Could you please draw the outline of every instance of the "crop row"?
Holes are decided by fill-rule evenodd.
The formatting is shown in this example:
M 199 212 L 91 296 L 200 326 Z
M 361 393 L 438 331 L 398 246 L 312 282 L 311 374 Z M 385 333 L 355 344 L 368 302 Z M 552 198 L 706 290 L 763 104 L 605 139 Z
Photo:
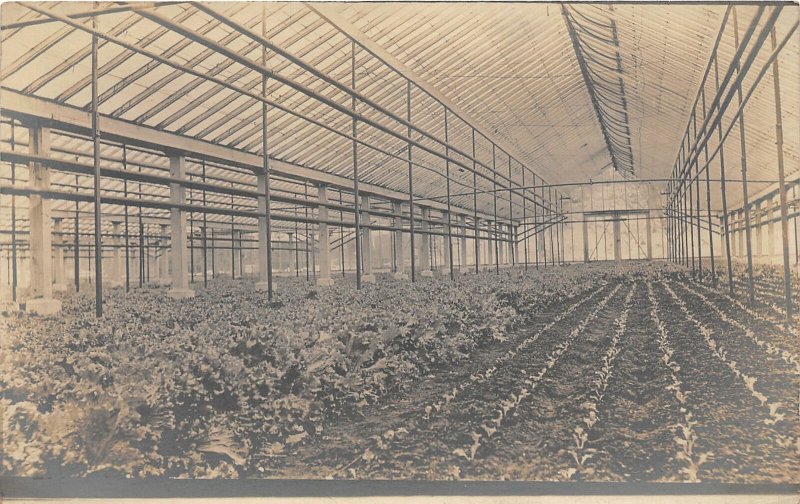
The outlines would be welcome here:
M 597 304 L 587 316 L 565 336 L 563 340 L 548 354 L 543 367 L 537 370 L 522 370 L 522 386 L 509 394 L 499 402 L 499 406 L 480 422 L 478 429 L 472 431 L 471 436 L 472 443 L 467 446 L 455 449 L 453 453 L 468 460 L 474 459 L 477 452 L 482 445 L 497 432 L 506 417 L 514 414 L 520 403 L 528 397 L 538 385 L 547 372 L 555 366 L 559 359 L 569 348 L 575 339 L 597 316 L 600 311 L 605 307 L 621 286 L 617 285 L 610 293 L 601 300 Z
M 574 446 L 568 452 L 572 457 L 577 467 L 571 467 L 562 474 L 567 480 L 582 472 L 586 463 L 593 458 L 597 451 L 595 448 L 588 448 L 587 443 L 591 431 L 598 420 L 598 405 L 603 399 L 613 371 L 614 362 L 621 349 L 619 344 L 625 332 L 630 311 L 630 304 L 637 285 L 634 283 L 624 300 L 623 311 L 614 321 L 613 333 L 611 337 L 611 344 L 602 358 L 602 367 L 596 371 L 592 384 L 593 386 L 588 400 L 579 405 L 585 416 L 581 419 L 582 425 L 577 425 L 573 430 Z
M 687 319 L 695 326 L 702 336 L 704 340 L 715 356 L 726 365 L 760 403 L 768 408 L 770 419 L 764 421 L 767 423 L 775 423 L 783 419 L 785 415 L 778 410 L 785 406 L 779 402 L 771 402 L 768 397 L 756 389 L 756 378 L 748 375 L 741 371 L 736 361 L 731 359 L 725 346 L 719 342 L 713 337 L 714 330 L 694 317 L 687 305 L 674 291 L 668 284 L 663 284 L 664 288 L 679 307 Z
M 787 350 L 782 349 L 770 342 L 766 341 L 757 335 L 751 328 L 732 317 L 728 316 L 721 308 L 706 295 L 684 284 L 680 287 L 701 299 L 704 304 L 721 318 L 725 322 L 736 327 L 744 333 L 746 337 L 752 341 L 762 349 L 769 355 L 780 358 L 788 365 L 793 366 L 796 372 L 800 373 L 800 360 L 798 356 Z
M 662 362 L 669 369 L 671 384 L 667 386 L 667 391 L 672 393 L 679 406 L 682 422 L 675 426 L 675 433 L 674 440 L 677 447 L 676 459 L 684 462 L 685 466 L 681 468 L 681 473 L 685 475 L 689 482 L 698 482 L 698 469 L 714 455 L 711 451 L 696 453 L 697 434 L 694 428 L 697 424 L 693 413 L 687 405 L 688 392 L 685 388 L 679 374 L 681 370 L 680 365 L 673 359 L 674 351 L 670 344 L 668 332 L 666 326 L 659 315 L 659 306 L 653 291 L 652 285 L 648 282 L 647 286 L 651 317 L 658 331 L 658 344 L 662 354 Z
M 431 419 L 444 410 L 465 390 L 472 387 L 479 387 L 493 376 L 499 368 L 516 357 L 527 348 L 533 344 L 556 324 L 569 316 L 582 306 L 594 299 L 606 286 L 600 286 L 559 312 L 555 317 L 535 332 L 526 334 L 520 341 L 492 361 L 491 365 L 481 370 L 470 374 L 467 379 L 455 384 L 436 399 L 426 402 L 419 408 L 418 421 L 405 426 L 395 425 L 385 431 L 380 435 L 373 436 L 356 459 L 338 469 L 334 474 L 338 474 L 342 470 L 347 468 L 359 459 L 368 462 L 372 461 L 379 457 L 381 453 L 389 448 L 392 440 L 413 436 L 416 431 L 426 425 Z

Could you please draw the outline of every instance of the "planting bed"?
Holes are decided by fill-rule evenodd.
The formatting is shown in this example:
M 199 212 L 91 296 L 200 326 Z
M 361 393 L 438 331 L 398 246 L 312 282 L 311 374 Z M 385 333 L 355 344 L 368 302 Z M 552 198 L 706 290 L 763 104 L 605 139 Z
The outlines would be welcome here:
M 753 265 L 753 281 L 756 306 L 765 311 L 779 318 L 785 317 L 784 279 L 782 266 L 768 265 Z M 734 296 L 739 300 L 747 303 L 748 289 L 748 276 L 746 266 L 740 263 L 733 263 L 733 274 Z M 800 271 L 794 264 L 791 279 L 791 286 L 793 295 L 792 302 L 794 313 L 800 312 Z M 727 272 L 725 266 L 716 270 L 719 277 L 718 287 L 723 290 L 728 288 Z M 706 270 L 705 275 L 710 276 Z M 707 277 L 706 282 L 710 282 Z
M 751 309 L 664 263 L 628 263 L 621 265 L 586 265 L 462 276 L 454 283 L 445 278 L 425 279 L 413 285 L 384 278 L 358 292 L 347 281 L 322 290 L 294 279 L 281 279 L 275 302 L 269 303 L 246 282 L 216 281 L 192 300 L 172 301 L 156 290 L 111 293 L 102 325 L 94 320 L 89 296 L 67 294 L 62 316 L 43 318 L 6 314 L 0 319 L 4 471 L 23 476 L 104 474 L 134 476 L 213 477 L 497 479 L 620 481 L 796 482 L 800 460 L 800 424 L 797 393 L 800 388 L 800 345 L 792 329 L 784 329 L 764 307 Z

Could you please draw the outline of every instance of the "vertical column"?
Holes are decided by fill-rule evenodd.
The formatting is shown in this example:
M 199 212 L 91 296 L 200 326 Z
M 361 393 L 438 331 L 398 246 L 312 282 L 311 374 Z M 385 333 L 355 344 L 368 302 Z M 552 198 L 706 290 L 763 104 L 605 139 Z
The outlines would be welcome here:
M 505 237 L 503 231 L 504 226 L 498 222 L 495 226 L 496 237 L 496 245 L 498 257 L 497 258 L 497 265 L 506 265 L 505 242 Z
M 444 211 L 442 214 L 442 220 L 444 224 L 444 234 L 443 241 L 444 245 L 443 254 L 443 264 L 442 273 L 445 274 L 450 271 L 452 256 L 452 236 L 451 229 L 452 215 L 448 212 Z
M 742 216 L 740 211 L 730 214 L 733 221 L 733 228 L 732 232 L 734 240 L 737 244 L 733 250 L 733 255 L 736 257 L 741 257 L 745 254 L 742 252 L 744 249 L 744 227 L 742 224 Z
M 91 132 L 93 147 L 93 187 L 94 199 L 93 203 L 94 229 L 94 243 L 96 252 L 95 261 L 95 313 L 97 318 L 102 317 L 103 313 L 103 257 L 101 215 L 101 200 L 100 135 L 98 104 L 98 34 L 92 33 L 91 56 Z M 97 18 L 92 17 L 92 28 L 97 29 Z
M 733 296 L 734 292 L 731 253 L 731 245 L 730 240 L 732 236 L 729 227 L 729 221 L 730 215 L 728 211 L 726 191 L 726 179 L 724 155 L 725 154 L 723 133 L 721 127 L 717 128 L 718 136 L 718 142 L 720 146 L 719 152 L 720 172 L 720 188 L 723 220 L 722 224 L 724 228 L 726 261 L 729 293 Z M 719 58 L 715 56 L 714 61 L 715 83 L 715 92 L 719 92 Z
M 480 269 L 481 246 L 480 229 L 480 221 L 477 217 L 473 217 L 474 219 L 474 228 L 473 232 L 474 238 L 474 252 L 473 250 L 474 258 L 474 268 L 476 273 L 478 273 Z
M 615 216 L 613 223 L 614 250 L 614 259 L 617 263 L 621 261 L 621 228 L 619 216 Z
M 361 228 L 363 235 L 361 242 L 361 246 L 362 252 L 361 257 L 362 263 L 362 274 L 361 279 L 362 283 L 371 283 L 375 282 L 375 277 L 373 273 L 371 231 L 369 226 L 371 221 L 370 216 L 370 200 L 368 195 L 361 196 L 361 207 L 363 223 L 367 225 Z
M 508 259 L 507 264 L 514 264 L 514 259 L 516 256 L 517 251 L 516 250 L 516 243 L 514 240 L 514 227 L 510 223 L 508 226 Z
M 462 234 L 460 238 L 460 264 L 461 272 L 464 273 L 468 272 L 467 259 L 467 237 L 466 239 L 467 232 L 466 215 L 461 214 L 460 219 L 460 225 Z
M 745 257 L 745 229 L 746 225 L 744 219 L 745 216 L 743 208 L 738 211 L 739 219 L 739 257 Z
M 319 275 L 317 279 L 317 284 L 321 286 L 328 286 L 333 285 L 334 281 L 331 277 L 331 250 L 330 235 L 327 222 L 328 216 L 328 206 L 327 187 L 321 184 L 318 188 L 318 197 L 319 205 L 318 209 L 319 247 Z
M 149 283 L 150 269 L 149 259 L 151 252 L 151 247 L 149 241 L 149 237 L 145 234 L 145 242 L 144 251 L 142 256 L 144 276 L 144 281 Z M 162 256 L 155 256 L 156 260 L 154 261 L 155 275 L 154 273 L 155 283 L 159 284 L 163 283 L 168 284 L 170 280 L 168 273 L 162 273 L 162 270 L 166 271 L 168 270 L 162 267 L 162 262 L 159 258 Z M 161 239 L 156 239 L 156 248 L 154 254 L 159 254 L 161 249 Z
M 56 313 L 61 310 L 61 301 L 53 299 L 52 276 L 52 237 L 51 230 L 52 226 L 50 201 L 37 194 L 31 194 L 29 198 L 29 236 L 30 258 L 30 297 L 25 304 L 28 312 L 44 315 Z M 31 154 L 41 156 L 49 156 L 50 138 L 50 128 L 35 126 L 29 129 L 29 150 Z M 50 189 L 50 169 L 40 163 L 32 163 L 28 166 L 30 170 L 29 181 L 31 189 L 42 191 Z
M 776 117 L 776 139 L 779 188 L 779 198 L 781 225 L 782 251 L 782 260 L 784 268 L 784 291 L 787 326 L 791 324 L 793 316 L 791 271 L 790 267 L 789 248 L 787 189 L 785 182 L 783 143 L 782 116 L 779 69 L 779 63 L 777 57 L 773 63 L 773 74 L 774 98 Z M 771 48 L 776 51 L 776 35 L 774 25 L 771 31 Z M 795 245 L 797 248 L 797 237 L 795 236 Z M 795 235 L 797 231 L 795 217 Z
M 774 214 L 774 201 L 771 199 L 767 201 L 768 206 L 767 215 L 767 243 L 765 254 L 766 252 L 768 263 L 772 263 L 775 252 L 775 237 Z
M 745 237 L 747 263 L 748 285 L 748 300 L 751 307 L 755 302 L 751 238 L 750 217 L 750 206 L 747 179 L 747 159 L 745 117 L 743 113 L 739 116 L 739 138 L 741 157 L 741 163 L 740 163 L 742 178 L 742 200 L 744 215 Z M 738 20 L 736 6 L 732 9 L 734 25 L 734 47 L 738 52 L 740 43 L 739 36 Z M 741 108 L 743 103 L 742 90 L 742 84 L 740 79 L 736 88 L 738 98 L 738 102 Z M 736 65 L 737 77 L 740 76 L 741 69 L 738 59 Z
M 420 250 L 421 276 L 426 277 L 432 277 L 433 275 L 431 268 L 430 244 L 431 238 L 428 232 L 430 228 L 430 209 L 426 207 L 422 207 L 421 210 L 422 218 L 421 229 Z
M 653 257 L 652 252 L 652 226 L 651 224 L 653 216 L 652 217 L 652 212 L 648 210 L 646 216 L 646 245 L 647 259 L 651 261 Z
M 53 275 L 54 283 L 52 288 L 54 292 L 61 292 L 66 291 L 66 278 L 67 264 L 65 260 L 65 253 L 64 249 L 66 241 L 63 229 L 63 218 L 54 218 L 54 231 L 55 241 L 53 271 Z
M 486 242 L 487 244 L 487 269 L 491 269 L 495 264 L 494 253 L 495 245 L 494 241 L 493 232 L 495 228 L 495 223 L 491 222 L 487 228 L 486 232 L 487 238 Z
M 589 245 L 588 222 L 588 217 L 586 214 L 582 214 L 582 226 L 583 248 L 583 255 L 585 263 L 589 263 Z
M 266 101 L 262 101 L 262 133 L 261 137 L 262 170 L 263 180 L 258 180 L 259 193 L 259 213 L 265 214 L 264 223 L 259 218 L 259 281 L 263 283 L 262 269 L 266 269 L 266 284 L 268 296 L 268 300 L 272 300 L 274 290 L 272 268 L 272 237 L 270 169 L 268 122 L 268 110 Z M 262 3 L 261 30 L 262 39 L 266 39 L 267 33 L 267 24 L 266 3 Z M 261 94 L 266 98 L 268 94 L 268 74 L 264 72 L 261 79 Z M 267 68 L 267 45 L 262 43 L 261 59 L 262 67 Z M 266 252 L 266 257 L 262 257 L 262 251 Z M 307 184 L 303 186 L 307 191 Z M 263 202 L 260 198 L 263 194 Z
M 764 253 L 763 234 L 762 217 L 762 201 L 758 201 L 755 206 L 755 252 L 754 256 L 762 256 Z
M 157 252 L 159 255 L 156 261 L 156 273 L 157 283 L 161 285 L 171 285 L 171 278 L 169 270 L 170 253 L 168 251 L 166 247 L 166 240 L 169 233 L 169 226 L 162 224 L 160 227 L 160 233 L 158 241 L 158 247 Z
M 169 296 L 176 299 L 190 298 L 194 296 L 194 291 L 189 288 L 187 267 L 188 259 L 187 219 L 185 210 L 174 207 L 170 209 L 170 237 L 171 287 L 168 291 Z M 184 155 L 170 155 L 170 174 L 172 178 L 180 180 L 186 179 L 186 161 Z M 172 182 L 170 186 L 170 200 L 172 204 L 181 205 L 185 204 L 185 187 L 179 182 Z M 162 224 L 161 233 L 167 232 Z M 166 270 L 161 273 L 167 275 Z
M 392 203 L 393 213 L 395 214 L 394 221 L 394 226 L 398 229 L 395 231 L 394 248 L 394 278 L 400 280 L 405 280 L 409 278 L 404 272 L 404 256 L 402 224 L 402 216 L 401 218 L 402 209 L 401 202 L 397 201 Z
M 123 285 L 122 275 L 123 271 L 123 267 L 121 258 L 122 252 L 121 248 L 122 242 L 120 235 L 120 230 L 121 222 L 117 221 L 113 221 L 112 224 L 112 240 L 111 238 L 112 250 L 111 265 L 108 283 L 109 287 L 118 287 Z
M 538 254 L 542 259 L 542 266 L 547 268 L 547 255 L 545 235 L 546 223 L 546 217 L 542 214 L 542 221 L 538 231 L 536 231 Z M 541 211 L 544 212 L 544 209 Z
M 269 277 L 271 264 L 269 259 L 269 249 L 267 213 L 267 177 L 265 173 L 261 172 L 256 175 L 258 195 L 257 202 L 259 215 L 257 225 L 257 251 L 258 263 L 257 280 L 255 287 L 257 290 L 268 291 L 270 287 Z

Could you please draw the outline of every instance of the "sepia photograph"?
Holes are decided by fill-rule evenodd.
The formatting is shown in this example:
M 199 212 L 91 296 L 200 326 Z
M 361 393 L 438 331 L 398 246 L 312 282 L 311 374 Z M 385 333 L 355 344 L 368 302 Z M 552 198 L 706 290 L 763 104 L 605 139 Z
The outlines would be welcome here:
M 4 1 L 0 9 L 0 498 L 169 498 L 437 496 L 450 502 L 560 495 L 567 501 L 582 498 L 674 499 L 696 493 L 728 502 L 797 502 L 800 476 L 800 6 L 793 2 L 600 2 Z

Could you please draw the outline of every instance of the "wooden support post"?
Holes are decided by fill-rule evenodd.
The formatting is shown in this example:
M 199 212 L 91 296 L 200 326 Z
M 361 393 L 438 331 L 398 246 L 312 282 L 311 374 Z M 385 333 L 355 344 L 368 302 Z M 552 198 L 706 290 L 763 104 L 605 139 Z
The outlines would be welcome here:
M 446 203 L 447 207 L 444 215 L 446 224 L 446 245 L 444 253 L 446 265 L 449 270 L 451 281 L 455 276 L 455 267 L 453 261 L 453 244 L 452 229 L 453 225 L 452 221 L 451 202 L 450 163 L 448 116 L 448 110 L 446 106 L 444 108 L 444 121 L 446 152 L 445 168 L 446 196 Z
M 774 202 L 771 197 L 767 202 L 767 236 L 766 245 L 764 253 L 768 256 L 768 263 L 772 264 L 773 256 L 775 255 L 774 250 L 775 239 L 774 212 Z
M 477 206 L 477 183 L 476 142 L 476 132 L 474 128 L 471 128 L 471 140 L 473 163 L 473 216 L 474 230 L 473 234 L 474 238 L 474 251 L 475 273 L 478 273 L 480 269 L 480 250 L 479 227 L 479 222 Z
M 352 119 L 352 134 L 353 138 L 352 145 L 353 178 L 354 209 L 355 257 L 356 283 L 356 288 L 361 290 L 362 278 L 362 244 L 359 203 L 360 205 L 359 184 L 358 159 L 358 143 L 356 139 L 358 135 L 357 120 L 354 116 Z M 354 39 L 351 43 L 351 88 L 356 91 L 356 44 Z M 351 97 L 351 103 L 352 109 L 355 113 L 357 103 L 355 93 Z M 409 165 L 411 161 L 411 148 L 409 144 Z M 409 127 L 408 132 L 408 137 L 411 138 L 411 131 Z M 344 250 L 344 240 L 342 243 L 342 250 Z M 409 112 L 410 110 L 410 96 L 409 98 Z
M 256 174 L 257 184 L 257 188 L 259 195 L 257 200 L 259 215 L 257 222 L 258 229 L 257 234 L 257 256 L 258 260 L 257 271 L 257 280 L 255 287 L 257 290 L 270 292 L 271 284 L 270 278 L 271 258 L 268 249 L 272 243 L 268 238 L 270 225 L 268 225 L 266 212 L 267 206 L 267 175 L 263 172 Z
M 187 219 L 186 212 L 179 208 L 171 208 L 170 213 L 170 239 L 171 287 L 168 291 L 168 295 L 173 298 L 180 299 L 194 297 L 194 291 L 189 288 L 187 263 L 188 256 Z M 185 188 L 181 183 L 186 177 L 186 158 L 182 155 L 174 155 L 170 155 L 170 176 L 178 181 L 170 183 L 170 199 L 173 204 L 182 205 L 186 203 Z M 166 270 L 162 273 L 166 275 Z
M 375 275 L 373 274 L 372 243 L 372 233 L 369 226 L 363 228 L 363 237 L 361 242 L 363 269 L 361 279 L 361 283 L 375 283 Z M 370 224 L 370 200 L 368 194 L 361 196 L 361 209 L 363 221 Z
M 155 262 L 156 268 L 156 272 L 155 276 L 157 285 L 171 285 L 172 279 L 169 269 L 170 257 L 170 253 L 167 247 L 167 237 L 169 233 L 169 226 L 165 225 L 160 225 L 160 230 L 158 238 L 156 242 L 157 247 L 155 251 L 156 258 Z
M 112 221 L 112 236 L 111 241 L 112 245 L 111 258 L 111 265 L 108 285 L 111 287 L 118 287 L 122 285 L 122 242 L 120 234 L 121 222 L 117 221 Z
M 755 251 L 754 256 L 760 257 L 764 255 L 765 251 L 763 236 L 762 213 L 762 201 L 758 201 L 755 206 Z
M 410 259 L 411 281 L 415 283 L 416 279 L 415 250 L 415 227 L 414 206 L 413 183 L 413 174 L 412 151 L 413 147 L 410 141 L 407 144 L 408 170 L 408 194 L 409 216 L 410 254 Z M 406 94 L 407 116 L 406 118 L 410 125 L 412 118 L 412 112 L 411 81 L 407 79 Z M 411 139 L 412 133 L 410 126 L 407 129 L 407 137 Z M 400 243 L 402 247 L 402 239 Z
M 130 277 L 131 279 L 130 262 L 131 257 L 130 242 L 129 213 L 128 205 L 124 205 L 124 223 L 125 271 L 125 291 L 127 294 L 130 290 Z M 123 144 L 122 149 L 122 156 L 123 170 L 127 172 L 127 148 L 126 144 Z M 127 179 L 123 181 L 123 192 L 126 199 L 128 198 L 128 183 Z
M 29 198 L 29 243 L 30 265 L 30 296 L 26 303 L 26 311 L 43 315 L 58 313 L 61 309 L 61 301 L 53 298 L 52 269 L 52 231 L 51 204 L 49 199 L 44 198 L 40 195 L 32 194 Z M 50 129 L 36 125 L 29 129 L 29 151 L 35 155 L 48 157 L 50 148 Z M 40 163 L 32 163 L 28 166 L 30 170 L 29 179 L 30 187 L 35 190 L 48 190 L 50 186 L 50 168 Z
M 66 291 L 66 273 L 68 265 L 65 259 L 65 252 L 66 243 L 62 218 L 55 218 L 53 227 L 54 233 L 54 250 L 53 273 L 53 286 L 52 288 L 54 292 L 61 292 Z
M 750 216 L 750 207 L 747 180 L 747 165 L 745 116 L 742 112 L 739 117 L 739 136 L 741 156 L 742 189 L 744 214 L 745 236 L 747 259 L 748 291 L 748 300 L 751 307 L 755 302 L 751 237 Z M 739 39 L 738 20 L 736 7 L 733 7 L 734 35 L 735 48 L 737 52 L 739 48 Z M 737 93 L 739 106 L 741 107 L 743 99 L 742 94 L 742 86 L 740 81 L 737 87 Z M 736 65 L 737 75 L 740 71 L 740 65 L 737 59 Z
M 583 220 L 582 225 L 583 247 L 583 255 L 585 263 L 589 263 L 589 244 L 588 221 L 588 217 L 585 213 L 581 215 Z
M 464 215 L 459 216 L 460 222 L 460 226 L 462 235 L 459 239 L 460 247 L 460 267 L 462 273 L 468 273 L 467 252 L 467 239 L 466 237 L 468 230 L 466 222 L 466 216 Z
M 271 206 L 270 165 L 268 135 L 268 110 L 266 102 L 262 102 L 262 112 L 261 116 L 262 122 L 262 179 L 259 185 L 259 194 L 264 196 L 259 198 L 259 210 L 265 214 L 264 220 L 259 219 L 259 281 L 264 282 L 263 274 L 265 268 L 267 286 L 268 300 L 272 300 L 274 294 L 272 264 L 272 234 Z M 267 18 L 266 13 L 266 3 L 262 3 L 262 38 L 266 39 Z M 268 80 L 266 72 L 261 77 L 261 88 L 262 96 L 266 98 L 268 94 L 267 84 Z M 261 62 L 263 67 L 267 67 L 267 45 L 262 44 Z
M 422 222 L 421 224 L 422 234 L 419 245 L 420 249 L 419 254 L 421 266 L 421 277 L 432 277 L 433 275 L 431 268 L 430 237 L 428 233 L 429 229 L 430 210 L 427 206 L 421 208 Z
M 98 103 L 98 36 L 93 33 L 91 48 L 91 91 L 92 101 L 91 105 L 92 121 L 93 158 L 94 212 L 94 240 L 96 253 L 95 260 L 95 309 L 96 317 L 103 317 L 103 281 L 102 268 L 103 250 L 102 246 L 101 205 L 100 134 Z M 92 17 L 92 28 L 96 29 L 97 18 Z
M 319 275 L 317 279 L 317 284 L 321 286 L 332 286 L 334 282 L 331 276 L 331 250 L 330 235 L 327 222 L 328 216 L 328 210 L 327 205 L 328 201 L 327 192 L 327 187 L 321 184 L 318 188 L 318 199 L 319 203 L 318 212 L 319 224 L 318 222 L 319 238 Z
M 788 219 L 788 208 L 784 166 L 782 117 L 779 68 L 778 58 L 774 59 L 773 65 L 773 75 L 774 97 L 776 120 L 776 135 L 777 163 L 779 183 L 779 197 L 781 222 L 782 254 L 784 273 L 784 289 L 786 320 L 788 326 L 792 323 L 793 314 L 792 295 L 791 274 L 789 254 Z M 776 37 L 774 26 L 771 32 L 771 46 L 774 52 L 776 49 Z M 795 226 L 795 242 L 797 245 L 797 230 Z
M 398 228 L 394 233 L 394 278 L 400 280 L 407 280 L 408 276 L 404 272 L 404 252 L 402 226 L 402 217 L 401 219 L 402 207 L 401 202 L 397 201 L 392 203 L 393 212 L 396 216 L 394 219 L 394 225 Z

